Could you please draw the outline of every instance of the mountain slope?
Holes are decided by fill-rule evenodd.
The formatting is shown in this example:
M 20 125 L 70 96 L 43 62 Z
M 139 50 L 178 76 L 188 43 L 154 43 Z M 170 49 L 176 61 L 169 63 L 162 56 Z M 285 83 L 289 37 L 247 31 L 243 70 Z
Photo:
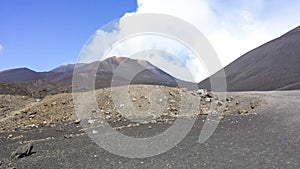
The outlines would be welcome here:
M 40 79 L 44 77 L 42 74 L 31 70 L 27 68 L 16 68 L 18 69 L 13 69 L 2 71 L 0 73 L 0 83 L 6 82 L 19 81 L 17 82 L 24 81 L 28 81 Z
M 141 84 L 162 85 L 172 87 L 177 87 L 179 82 L 181 86 L 185 86 L 186 88 L 193 89 L 197 88 L 197 85 L 193 83 L 183 81 L 175 78 L 148 62 L 143 60 L 135 60 L 123 57 L 112 57 L 100 62 L 98 61 L 86 64 L 80 63 L 76 65 L 76 71 L 80 76 L 85 77 L 89 76 L 94 77 L 93 73 L 96 69 L 95 86 L 96 89 L 113 86 L 117 86 L 131 84 Z M 69 65 L 62 65 L 48 72 L 35 72 L 28 69 L 16 69 L 0 72 L 1 81 L 0 82 L 0 94 L 22 95 L 26 95 L 31 97 L 40 98 L 50 95 L 67 92 L 72 92 L 72 88 L 73 72 L 75 67 L 74 63 Z M 130 76 L 130 72 L 134 74 L 134 76 Z M 79 90 L 87 90 L 85 89 L 81 89 L 79 85 Z M 115 83 L 112 84 L 113 77 Z
M 298 27 L 280 37 L 269 42 L 247 53 L 230 64 L 224 68 L 226 76 L 227 86 L 228 91 L 260 91 L 283 90 L 300 89 L 300 27 Z M 210 84 L 209 79 L 205 79 L 205 80 L 199 83 L 199 87 L 204 88 L 210 88 Z

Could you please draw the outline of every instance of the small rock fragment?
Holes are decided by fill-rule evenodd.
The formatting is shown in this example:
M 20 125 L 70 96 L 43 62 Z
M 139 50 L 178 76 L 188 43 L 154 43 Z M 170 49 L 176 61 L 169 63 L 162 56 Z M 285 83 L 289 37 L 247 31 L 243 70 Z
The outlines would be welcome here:
M 88 122 L 88 124 L 93 124 L 97 121 L 94 119 L 90 119 L 86 122 Z
M 211 99 L 207 97 L 206 99 L 205 97 L 205 102 L 211 102 Z
M 38 113 L 35 111 L 31 112 L 30 111 L 29 115 L 34 115 Z
M 205 89 L 199 89 L 195 92 L 199 95 L 202 96 L 206 96 L 207 94 L 207 90 Z
M 169 95 L 174 96 L 176 95 L 171 91 L 169 91 Z
M 216 97 L 212 94 L 214 93 L 208 92 L 206 95 L 206 97 L 212 98 Z
M 232 95 L 231 97 L 227 97 L 226 100 L 226 101 L 231 102 L 233 99 Z
M 78 124 L 82 121 L 80 119 L 76 119 L 74 122 L 74 124 Z
M 13 135 L 11 134 L 9 135 L 8 135 L 7 139 L 9 139 L 13 137 Z
M 176 101 L 172 99 L 168 101 L 171 103 L 176 103 Z
M 222 106 L 224 103 L 221 101 L 217 101 L 217 105 L 220 106 Z
M 31 155 L 32 153 L 33 146 L 32 143 L 28 143 L 28 144 L 21 146 L 15 151 L 11 154 L 11 158 L 14 159 L 20 158 Z
M 98 132 L 99 131 L 93 130 L 92 129 L 92 134 L 97 134 Z
M 247 114 L 249 112 L 245 109 L 240 109 L 238 112 L 238 114 Z
M 124 104 L 120 104 L 119 108 L 123 108 L 125 105 Z

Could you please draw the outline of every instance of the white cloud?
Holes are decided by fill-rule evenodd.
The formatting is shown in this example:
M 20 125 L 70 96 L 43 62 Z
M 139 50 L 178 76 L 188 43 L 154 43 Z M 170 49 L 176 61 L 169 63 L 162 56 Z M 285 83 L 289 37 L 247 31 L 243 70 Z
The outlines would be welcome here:
M 121 43 L 117 44 L 106 56 L 106 57 L 123 55 L 121 56 L 129 57 L 133 59 L 137 59 L 146 60 L 165 71 L 172 75 L 176 75 L 180 79 L 188 81 L 192 81 L 195 79 L 201 79 L 200 75 L 209 76 L 204 68 L 203 63 L 199 60 L 197 58 L 193 52 L 187 48 L 182 44 L 166 37 L 154 35 L 144 35 L 142 36 L 136 36 L 126 40 Z
M 4 48 L 0 43 L 0 55 L 1 53 L 4 49 Z
M 190 0 L 186 1 L 180 0 L 137 0 L 138 7 L 135 13 L 125 13 L 123 17 L 131 15 L 146 13 L 158 13 L 172 15 L 187 21 L 197 27 L 209 40 L 215 49 L 223 66 L 228 64 L 250 50 L 255 48 L 262 44 L 279 36 L 285 32 L 291 29 L 299 24 L 298 19 L 300 17 L 297 7 L 289 8 L 287 3 L 279 9 L 272 9 L 277 10 L 268 17 L 269 9 L 267 8 L 270 2 L 265 0 L 256 0 L 250 1 L 246 0 L 234 1 L 212 0 Z M 182 50 L 183 48 L 169 42 L 164 42 L 159 39 L 151 37 L 143 37 L 141 38 L 133 38 L 125 43 L 116 45 L 111 54 L 119 56 L 129 56 L 137 52 L 142 49 L 146 49 L 157 48 L 158 45 L 162 45 L 161 50 L 165 50 L 176 55 L 184 53 Z M 119 37 L 122 32 L 126 32 L 130 28 L 122 26 L 122 18 L 117 26 L 118 30 L 111 32 L 98 31 L 90 44 L 87 45 L 87 50 L 84 55 L 96 59 L 103 55 L 99 53 L 99 47 L 103 45 L 101 39 L 105 37 L 109 41 L 108 45 L 112 45 L 111 43 Z M 174 76 L 187 80 L 194 80 L 186 78 L 179 66 L 175 64 L 171 65 L 165 62 L 167 60 L 160 57 L 154 58 L 145 57 L 141 59 L 151 60 L 151 62 Z M 208 76 L 203 69 L 201 62 L 194 57 L 190 57 L 182 60 L 192 73 L 196 81 L 200 81 Z M 282 12 L 286 17 L 281 16 Z

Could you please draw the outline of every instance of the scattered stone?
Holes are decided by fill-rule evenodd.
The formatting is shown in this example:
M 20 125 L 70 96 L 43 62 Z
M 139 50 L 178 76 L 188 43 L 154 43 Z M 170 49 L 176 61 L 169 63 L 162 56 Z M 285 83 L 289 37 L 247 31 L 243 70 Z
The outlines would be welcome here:
M 110 115 L 107 115 L 106 114 L 105 119 L 109 119 L 108 120 L 112 118 Z
M 147 96 L 140 96 L 141 99 L 147 99 Z
M 205 102 L 211 102 L 211 99 L 207 97 L 206 99 L 205 97 Z
M 23 101 L 24 100 L 27 100 L 29 98 L 26 96 L 22 96 Z
M 199 89 L 195 92 L 199 95 L 202 96 L 206 96 L 207 94 L 207 90 L 205 89 Z
M 78 124 L 82 121 L 80 119 L 76 119 L 74 122 L 74 124 Z
M 8 139 L 12 138 L 14 136 L 11 134 L 9 134 L 7 138 Z
M 222 106 L 224 103 L 221 101 L 217 101 L 217 105 L 220 106 Z
M 152 129 L 152 126 L 148 126 L 148 129 Z
M 241 103 L 238 101 L 236 101 L 236 105 L 239 105 Z
M 93 130 L 92 129 L 92 134 L 97 134 L 98 132 L 99 131 Z
M 171 103 L 176 103 L 176 101 L 172 99 L 168 101 Z
M 30 117 L 28 118 L 34 118 L 36 116 L 33 114 L 28 116 Z
M 38 125 L 34 124 L 31 124 L 27 126 L 34 128 L 32 127 L 38 128 Z
M 32 153 L 33 146 L 32 143 L 28 143 L 28 144 L 21 146 L 15 151 L 11 154 L 11 158 L 14 159 L 22 158 L 26 156 L 30 156 Z
M 257 103 L 251 102 L 250 105 L 251 109 L 253 109 L 259 104 Z
M 136 102 L 137 100 L 134 96 L 132 99 L 132 102 Z
M 88 124 L 93 124 L 97 121 L 94 119 L 90 119 L 89 121 L 88 119 Z
M 24 137 L 23 135 L 21 135 L 11 138 L 13 140 L 20 139 Z
M 67 134 L 63 136 L 66 138 L 72 138 L 76 135 L 71 134 L 67 135 Z
M 232 95 L 231 97 L 227 97 L 226 100 L 226 101 L 231 102 L 233 99 Z
M 67 120 L 71 118 L 70 117 L 69 115 L 64 115 L 63 118 L 63 120 Z
M 209 92 L 206 94 L 206 97 L 210 98 L 214 98 L 215 96 L 214 97 L 213 93 Z
M 21 113 L 27 114 L 29 112 L 26 110 L 20 110 Z
M 36 102 L 40 102 L 42 100 L 40 99 L 36 99 Z
M 177 111 L 177 108 L 175 107 L 171 107 L 170 110 L 175 111 Z
M 239 111 L 238 109 L 238 114 L 243 114 L 241 115 L 246 114 L 248 113 L 248 110 L 244 109 L 240 109 Z
M 34 112 L 30 112 L 29 115 L 34 115 L 38 113 L 36 112 L 35 110 Z
M 174 96 L 176 95 L 171 91 L 169 91 L 169 95 Z

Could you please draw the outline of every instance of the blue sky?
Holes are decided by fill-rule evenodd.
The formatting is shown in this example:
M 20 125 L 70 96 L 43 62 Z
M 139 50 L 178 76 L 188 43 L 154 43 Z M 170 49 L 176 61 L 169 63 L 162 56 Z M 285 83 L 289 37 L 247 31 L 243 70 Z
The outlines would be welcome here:
M 18 67 L 27 67 L 35 70 L 42 71 L 49 70 L 62 64 L 75 62 L 82 47 L 91 35 L 98 29 L 105 24 L 121 17 L 127 12 L 135 11 L 137 5 L 135 0 L 49 0 L 45 0 L 41 1 L 37 0 L 0 0 L 0 45 L 4 46 L 0 54 L 0 70 Z
M 92 35 L 100 28 L 113 20 L 121 18 L 125 15 L 139 14 L 144 13 L 161 13 L 175 16 L 184 20 L 196 26 L 208 39 L 214 47 L 218 55 L 223 66 L 225 66 L 248 51 L 265 43 L 300 25 L 300 0 L 227 0 L 140 0 L 45 0 L 41 1 L 37 0 L 0 0 L 0 70 L 21 67 L 27 67 L 37 71 L 46 71 L 62 64 L 75 63 L 78 61 L 78 56 L 83 46 Z M 124 46 L 124 50 L 134 51 L 136 46 L 143 46 L 140 40 L 139 44 L 132 41 L 130 46 Z M 196 73 L 201 71 L 196 69 L 200 67 L 198 62 L 192 61 L 186 61 L 188 67 L 194 67 Z M 205 77 L 200 73 L 198 80 Z M 97 47 L 97 44 L 91 44 L 91 47 Z M 123 55 L 122 51 L 119 55 Z

